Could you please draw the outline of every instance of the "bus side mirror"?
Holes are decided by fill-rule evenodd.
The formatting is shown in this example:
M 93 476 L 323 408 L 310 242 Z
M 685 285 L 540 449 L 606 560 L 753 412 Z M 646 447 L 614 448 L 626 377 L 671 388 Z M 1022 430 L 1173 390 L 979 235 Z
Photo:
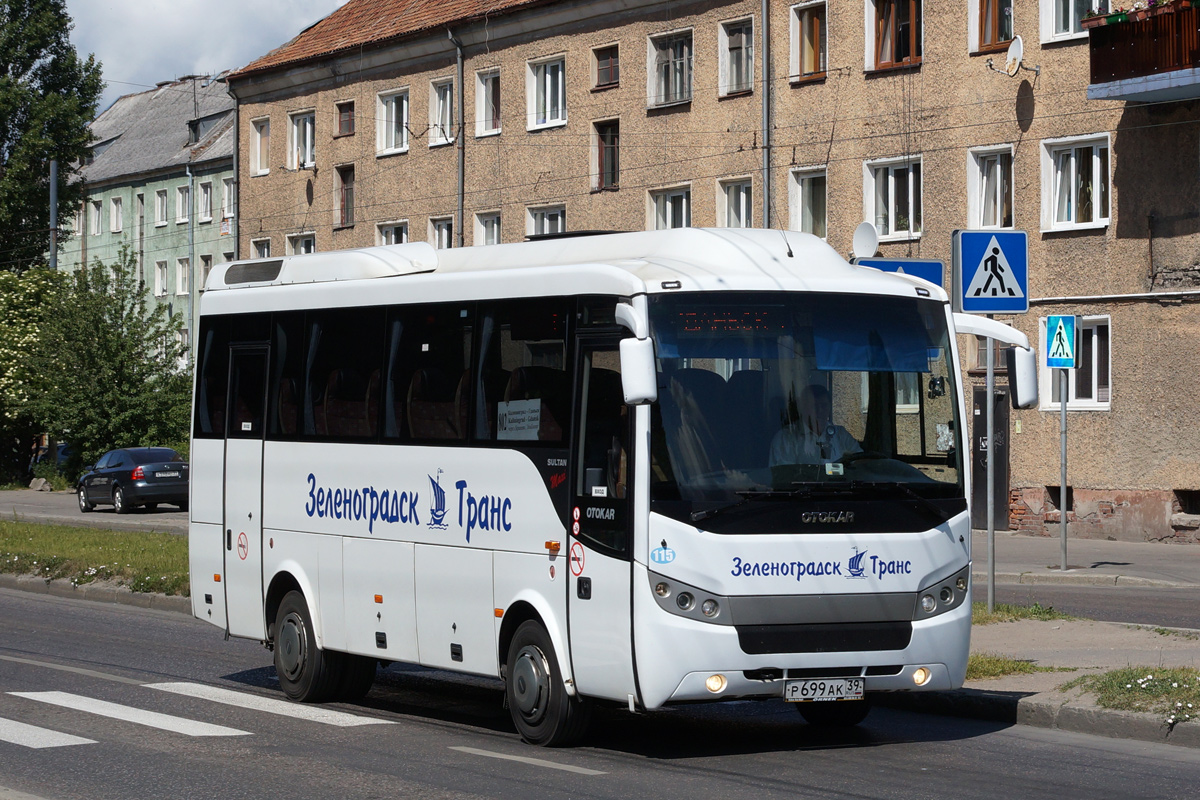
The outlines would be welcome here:
M 634 338 L 624 338 L 620 343 L 621 380 L 625 404 L 638 405 L 652 403 L 657 400 L 657 375 L 653 340 L 649 338 L 640 339 Z
M 1025 409 L 1035 407 L 1038 403 L 1038 383 L 1036 354 L 1033 349 L 1014 346 L 1005 349 L 1011 404 L 1014 409 Z

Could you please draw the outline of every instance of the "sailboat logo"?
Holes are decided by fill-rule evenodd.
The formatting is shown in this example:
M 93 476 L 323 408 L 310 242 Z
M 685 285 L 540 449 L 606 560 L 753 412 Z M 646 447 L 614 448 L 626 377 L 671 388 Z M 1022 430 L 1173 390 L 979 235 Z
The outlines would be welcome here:
M 855 578 L 860 579 L 865 578 L 865 569 L 861 564 L 867 551 L 860 551 L 855 547 L 855 555 L 849 559 L 847 564 L 848 578 Z
M 447 526 L 444 521 L 446 513 L 446 502 L 445 491 L 440 485 L 440 475 L 444 473 L 440 467 L 437 471 L 437 478 L 428 475 L 431 484 L 432 496 L 432 505 L 430 509 L 430 519 L 428 526 L 434 529 L 445 530 Z

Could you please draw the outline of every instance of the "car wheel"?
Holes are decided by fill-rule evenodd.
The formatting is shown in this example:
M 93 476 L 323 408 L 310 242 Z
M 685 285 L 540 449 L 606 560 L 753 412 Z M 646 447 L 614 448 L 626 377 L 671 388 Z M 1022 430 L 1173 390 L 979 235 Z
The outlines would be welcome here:
M 590 717 L 590 706 L 577 696 L 568 696 L 548 633 L 538 621 L 528 620 L 520 625 L 514 635 L 509 650 L 505 680 L 506 700 L 516 728 L 524 740 L 532 744 L 551 747 L 568 745 L 578 740 L 583 735 Z
M 825 728 L 846 728 L 856 726 L 865 719 L 871 708 L 870 700 L 812 702 L 802 702 L 794 704 L 808 724 Z
M 127 503 L 122 488 L 118 486 L 114 489 L 113 498 L 114 511 L 118 514 L 127 514 L 132 510 L 131 506 Z
M 179 509 L 185 512 L 189 510 L 189 504 L 187 500 L 178 504 Z
M 94 504 L 87 500 L 86 491 L 85 486 L 80 486 L 77 493 L 80 512 L 85 513 L 91 512 L 95 508 Z
M 299 591 L 292 591 L 285 596 L 279 606 L 273 631 L 274 661 L 281 688 L 289 698 L 303 702 L 320 702 L 332 697 L 340 690 L 344 672 L 342 654 L 324 651 L 316 645 L 310 616 L 304 596 Z

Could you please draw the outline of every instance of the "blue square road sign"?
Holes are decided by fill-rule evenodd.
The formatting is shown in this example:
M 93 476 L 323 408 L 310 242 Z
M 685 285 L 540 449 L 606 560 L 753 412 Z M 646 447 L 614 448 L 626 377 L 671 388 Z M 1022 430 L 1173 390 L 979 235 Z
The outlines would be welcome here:
M 1028 312 L 1028 253 L 1026 232 L 993 230 L 971 231 L 960 230 L 954 232 L 952 239 L 952 265 L 954 288 L 952 295 L 956 311 L 980 314 L 1023 314 Z

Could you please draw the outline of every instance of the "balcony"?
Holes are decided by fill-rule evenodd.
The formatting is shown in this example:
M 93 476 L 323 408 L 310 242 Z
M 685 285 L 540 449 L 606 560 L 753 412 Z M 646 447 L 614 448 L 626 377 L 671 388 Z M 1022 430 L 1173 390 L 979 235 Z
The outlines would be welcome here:
M 1176 5 L 1140 13 L 1154 13 L 1138 20 L 1131 16 L 1127 21 L 1090 28 L 1090 82 L 1087 98 L 1094 100 L 1120 100 L 1144 102 L 1176 101 L 1200 98 L 1200 9 Z

